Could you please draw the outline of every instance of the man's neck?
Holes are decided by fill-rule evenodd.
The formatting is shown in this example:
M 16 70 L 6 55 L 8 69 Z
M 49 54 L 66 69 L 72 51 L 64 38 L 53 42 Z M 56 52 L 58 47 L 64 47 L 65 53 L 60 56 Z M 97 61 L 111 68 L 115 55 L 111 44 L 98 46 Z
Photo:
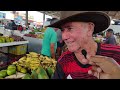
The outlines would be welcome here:
M 82 63 L 81 60 L 85 58 L 84 57 L 81 51 L 84 49 L 84 51 L 85 49 L 87 53 L 92 53 L 90 54 L 95 55 L 97 51 L 97 43 L 93 41 L 90 41 L 87 43 L 81 48 L 76 52 L 74 53 L 76 57 L 78 60 L 79 61 Z

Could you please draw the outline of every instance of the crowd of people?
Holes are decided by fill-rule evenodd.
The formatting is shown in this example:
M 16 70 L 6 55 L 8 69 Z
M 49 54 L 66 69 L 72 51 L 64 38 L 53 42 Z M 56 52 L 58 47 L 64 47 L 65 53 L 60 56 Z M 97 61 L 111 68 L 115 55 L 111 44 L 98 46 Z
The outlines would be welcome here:
M 0 21 L 0 26 L 2 26 L 6 29 L 13 30 L 17 30 L 21 31 L 26 30 L 32 30 L 38 27 L 36 25 L 32 25 L 29 23 L 26 24 L 28 25 L 23 25 L 20 23 L 16 24 L 14 20 L 8 20 L 8 22 L 7 20 L 5 24 L 5 21 L 3 24 L 3 21 Z M 40 27 L 39 26 L 39 28 L 40 28 Z

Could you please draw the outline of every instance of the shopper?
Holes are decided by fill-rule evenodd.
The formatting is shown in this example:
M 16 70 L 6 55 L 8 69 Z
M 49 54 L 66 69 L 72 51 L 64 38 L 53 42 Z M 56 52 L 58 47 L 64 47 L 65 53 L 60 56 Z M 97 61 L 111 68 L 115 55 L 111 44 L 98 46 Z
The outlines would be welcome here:
M 17 26 L 14 21 L 15 20 L 11 20 L 11 22 L 9 24 L 11 32 L 11 36 L 12 35 L 14 34 L 14 30 L 17 30 Z
M 1 20 L 0 23 L 0 27 L 4 26 L 3 25 Z
M 14 21 L 15 20 L 11 20 L 11 28 L 12 26 L 11 30 L 17 30 L 17 26 Z
M 26 28 L 26 30 L 30 30 L 30 23 L 27 23 Z
M 57 36 L 56 32 L 58 29 L 57 28 L 47 27 L 47 29 L 45 31 L 43 40 L 42 45 L 42 47 L 41 54 L 49 57 L 56 58 L 55 56 L 57 47 Z M 54 22 L 58 20 L 55 18 L 52 19 L 50 24 L 54 23 Z
M 98 74 L 100 78 L 100 79 L 105 78 L 110 78 L 103 75 L 101 78 L 101 75 L 103 74 L 96 73 L 95 77 L 94 75 L 92 75 L 88 74 L 88 71 L 93 69 L 94 65 L 96 65 L 96 64 L 102 69 L 103 69 L 104 74 L 105 72 L 106 74 L 109 69 L 105 71 L 105 70 L 106 69 L 101 67 L 103 66 L 107 68 L 113 68 L 109 63 L 107 66 L 106 62 L 103 61 L 107 60 L 106 61 L 112 58 L 112 61 L 116 61 L 119 63 L 120 61 L 120 47 L 118 46 L 106 44 L 97 44 L 93 39 L 92 35 L 97 33 L 101 32 L 109 27 L 110 23 L 110 19 L 108 15 L 102 12 L 93 11 L 95 12 L 89 11 L 90 12 L 70 11 L 64 11 L 62 12 L 61 13 L 61 20 L 49 26 L 50 27 L 60 28 L 62 31 L 62 38 L 67 46 L 67 47 L 69 51 L 64 52 L 59 59 L 57 64 L 55 73 L 53 77 L 53 79 L 64 79 L 68 78 L 77 79 L 97 79 Z M 98 64 L 97 63 L 98 58 L 101 59 L 101 57 L 98 57 L 96 58 L 96 55 L 101 55 L 104 60 L 100 61 L 105 65 L 100 65 Z M 116 67 L 118 65 L 112 65 Z M 92 60 L 94 57 L 94 60 L 93 62 Z M 93 64 L 91 64 L 91 60 Z M 97 61 L 95 62 L 94 62 L 95 60 Z M 105 58 L 108 57 L 110 58 Z M 110 74 L 112 73 L 107 73 Z M 110 62 L 112 63 L 114 62 Z M 115 78 L 114 76 L 113 78 Z
M 59 29 L 56 31 L 57 35 L 57 57 L 60 57 L 61 55 L 63 44 L 64 44 L 62 38 L 62 34 L 60 29 Z
M 17 31 L 18 29 L 21 33 L 23 30 L 23 29 L 22 25 L 19 24 L 17 28 Z
M 108 29 L 106 32 L 106 39 L 104 43 L 109 44 L 117 45 L 116 38 L 115 40 L 113 29 Z
M 11 22 L 7 21 L 5 27 L 5 29 L 10 29 L 10 23 Z

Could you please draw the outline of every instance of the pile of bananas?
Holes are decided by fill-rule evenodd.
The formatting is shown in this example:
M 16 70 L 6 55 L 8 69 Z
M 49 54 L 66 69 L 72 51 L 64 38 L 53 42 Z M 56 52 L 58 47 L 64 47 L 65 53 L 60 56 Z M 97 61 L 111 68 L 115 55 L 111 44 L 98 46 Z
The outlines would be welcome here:
M 39 58 L 41 66 L 45 69 L 47 69 L 49 67 L 55 70 L 57 61 L 55 59 L 47 57 L 48 56 L 43 56 L 41 54 Z
M 29 70 L 34 70 L 38 68 L 40 66 L 41 66 L 45 69 L 47 69 L 49 67 L 53 69 L 54 71 L 56 66 L 57 61 L 56 60 L 52 58 L 48 58 L 47 56 L 43 56 L 34 52 L 29 52 L 29 54 L 25 54 L 27 55 L 21 58 L 17 61 L 16 61 L 11 64 L 15 64 L 17 66 L 21 66 L 28 69 Z

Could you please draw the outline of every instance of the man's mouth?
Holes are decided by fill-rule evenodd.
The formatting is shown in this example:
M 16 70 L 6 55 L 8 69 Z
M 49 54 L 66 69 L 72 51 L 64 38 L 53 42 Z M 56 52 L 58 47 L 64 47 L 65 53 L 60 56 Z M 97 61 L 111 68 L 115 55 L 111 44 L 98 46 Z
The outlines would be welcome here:
M 70 45 L 74 42 L 68 42 L 65 44 Z

